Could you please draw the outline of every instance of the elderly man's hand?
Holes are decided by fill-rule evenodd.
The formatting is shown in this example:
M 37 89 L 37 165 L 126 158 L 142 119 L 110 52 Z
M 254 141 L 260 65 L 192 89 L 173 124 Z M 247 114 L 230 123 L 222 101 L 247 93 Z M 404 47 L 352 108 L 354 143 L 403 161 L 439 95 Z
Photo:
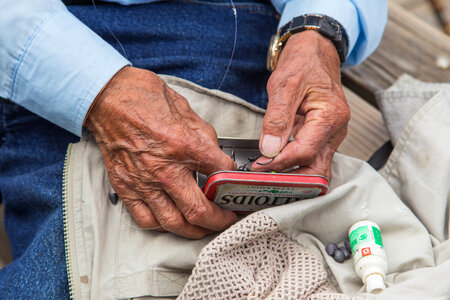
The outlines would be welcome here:
M 345 137 L 350 116 L 350 112 L 342 90 L 340 78 L 340 62 L 336 49 L 330 40 L 313 31 L 306 31 L 292 35 L 282 51 L 276 69 L 272 74 L 267 85 L 269 100 L 267 111 L 264 120 L 260 141 L 260 150 L 265 156 L 256 161 L 251 167 L 256 171 L 262 171 L 266 170 L 281 171 L 295 166 L 299 166 L 295 173 L 320 174 L 331 178 L 331 164 L 334 153 Z M 262 166 L 256 163 L 266 163 L 270 161 L 267 157 L 276 157 L 272 163 Z M 292 134 L 296 140 L 287 142 Z
M 211 232 L 222 230 L 236 221 L 236 215 L 229 211 L 224 210 L 207 200 L 205 196 L 194 180 L 193 171 L 209 174 L 221 170 L 235 170 L 235 164 L 218 146 L 215 130 L 195 113 L 184 98 L 166 85 L 158 76 L 151 72 L 127 66 L 119 72 L 99 96 L 87 118 L 85 124 L 93 134 L 101 149 L 112 186 L 123 201 L 139 226 L 143 228 L 169 231 L 188 238 L 200 238 Z

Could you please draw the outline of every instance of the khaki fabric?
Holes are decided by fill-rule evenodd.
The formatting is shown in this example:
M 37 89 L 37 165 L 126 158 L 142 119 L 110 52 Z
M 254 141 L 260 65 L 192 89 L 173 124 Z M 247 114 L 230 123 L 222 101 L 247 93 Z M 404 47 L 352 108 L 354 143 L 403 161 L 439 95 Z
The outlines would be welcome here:
M 398 138 L 396 147 L 385 169 L 379 174 L 363 161 L 337 154 L 333 162 L 333 174 L 328 195 L 265 210 L 255 215 L 264 215 L 274 221 L 272 229 L 315 256 L 325 271 L 328 282 L 336 290 L 350 296 L 370 297 L 363 290 L 361 281 L 355 274 L 351 260 L 340 265 L 324 253 L 325 243 L 343 240 L 352 224 L 365 218 L 380 224 L 389 264 L 387 279 L 388 289 L 376 297 L 382 299 L 448 299 L 450 294 L 450 243 L 448 239 L 448 211 L 450 172 L 449 131 L 450 100 L 447 92 L 437 92 L 425 101 L 425 105 L 415 113 Z M 175 296 L 181 293 L 202 250 L 214 237 L 198 241 L 190 241 L 170 234 L 140 230 L 120 201 L 114 206 L 107 198 L 112 191 L 99 150 L 91 137 L 85 136 L 81 142 L 71 146 L 68 152 L 65 183 L 65 205 L 68 239 L 69 274 L 75 299 L 117 299 L 150 296 Z M 262 110 L 226 93 L 210 91 L 173 77 L 164 77 L 169 85 L 186 97 L 199 114 L 215 126 L 220 136 L 258 137 Z M 402 80 L 395 86 L 402 91 Z M 216 280 L 220 280 L 219 274 L 214 274 Z M 196 299 L 207 298 L 200 295 Z
M 389 288 L 379 295 L 369 297 L 385 299 L 450 299 L 450 243 L 448 239 L 449 219 L 450 156 L 448 149 L 450 145 L 450 94 L 446 85 L 431 85 L 403 76 L 394 86 L 380 96 L 380 102 L 384 103 L 384 110 L 389 111 L 389 105 L 399 110 L 398 101 L 404 104 L 411 98 L 411 107 L 405 107 L 405 114 L 413 117 L 403 126 L 390 126 L 390 131 L 398 136 L 397 145 L 381 175 L 359 161 L 337 155 L 333 165 L 334 178 L 331 183 L 331 191 L 328 195 L 266 210 L 252 215 L 224 232 L 204 248 L 190 278 L 181 295 L 182 299 L 308 299 L 341 299 L 344 295 L 321 291 L 319 287 L 329 281 L 337 283 L 337 287 L 347 295 L 370 296 L 361 293 L 361 279 L 356 277 L 351 260 L 341 265 L 324 253 L 324 244 L 344 239 L 350 226 L 357 221 L 368 219 L 376 222 L 381 226 L 389 267 L 387 281 Z M 330 272 L 330 278 L 321 276 L 321 266 L 316 257 L 322 257 Z M 388 124 L 400 124 L 396 112 L 384 114 Z M 284 238 L 278 235 L 285 232 Z M 232 288 L 226 285 L 232 282 Z M 305 271 L 309 276 L 302 276 Z

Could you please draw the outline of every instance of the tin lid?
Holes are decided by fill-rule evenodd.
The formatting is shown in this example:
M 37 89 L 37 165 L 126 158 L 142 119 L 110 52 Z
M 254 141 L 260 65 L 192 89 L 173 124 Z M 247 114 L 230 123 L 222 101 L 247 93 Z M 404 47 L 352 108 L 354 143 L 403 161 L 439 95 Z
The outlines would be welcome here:
M 261 172 L 233 171 L 219 171 L 214 173 L 213 173 L 207 177 L 206 182 L 210 181 L 210 179 L 214 177 L 222 179 L 226 179 L 227 178 L 232 179 L 236 179 L 258 181 L 266 181 L 271 178 L 283 182 L 294 182 L 313 183 L 317 183 L 319 179 L 321 181 L 319 182 L 328 186 L 328 178 L 324 176 L 320 175 L 303 174 L 291 173 L 283 173 Z
M 297 188 L 302 187 L 307 187 L 309 188 L 316 187 L 321 190 L 321 195 L 325 194 L 328 190 L 328 181 L 325 177 L 317 175 L 308 175 L 284 173 L 271 173 L 249 172 L 222 171 L 211 174 L 207 179 L 203 189 L 208 199 L 212 199 L 216 193 L 217 188 L 225 184 L 246 185 L 280 187 L 293 187 Z

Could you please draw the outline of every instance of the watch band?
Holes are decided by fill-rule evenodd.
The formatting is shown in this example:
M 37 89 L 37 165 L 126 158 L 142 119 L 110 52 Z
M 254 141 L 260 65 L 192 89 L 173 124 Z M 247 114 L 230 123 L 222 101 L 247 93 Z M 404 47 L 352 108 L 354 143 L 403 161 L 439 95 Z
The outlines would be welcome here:
M 314 30 L 332 41 L 337 51 L 341 65 L 345 62 L 348 51 L 348 41 L 346 31 L 339 22 L 325 15 L 311 14 L 306 14 L 301 16 L 300 16 L 293 19 L 281 28 L 276 34 L 272 36 L 268 49 L 266 67 L 271 72 L 275 70 L 280 53 L 290 36 L 296 33 L 308 30 Z
M 306 14 L 295 18 L 294 18 L 280 29 L 280 42 L 283 47 L 288 38 L 293 34 L 308 30 L 315 30 L 332 41 L 338 53 L 342 65 L 345 62 L 348 51 L 348 39 L 344 28 L 340 23 L 332 18 L 325 15 L 313 14 Z

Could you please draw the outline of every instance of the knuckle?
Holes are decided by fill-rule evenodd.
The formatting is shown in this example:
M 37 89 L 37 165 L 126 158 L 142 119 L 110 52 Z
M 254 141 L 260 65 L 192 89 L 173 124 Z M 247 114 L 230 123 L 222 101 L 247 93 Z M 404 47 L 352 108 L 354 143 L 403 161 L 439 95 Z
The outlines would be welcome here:
M 209 135 L 214 138 L 217 139 L 217 134 L 215 129 L 211 124 L 207 123 L 205 123 L 205 130 L 208 134 Z
M 165 229 L 169 231 L 177 230 L 183 227 L 185 223 L 181 216 L 180 216 L 177 214 L 169 214 L 171 215 L 167 215 L 160 217 L 159 221 L 160 221 L 161 226 Z
M 182 138 L 188 136 L 186 128 L 175 126 L 172 131 L 167 142 L 168 146 L 166 151 L 167 155 L 167 157 L 175 157 L 180 154 L 184 152 L 186 148 L 191 146 L 191 143 L 188 142 L 192 139 L 186 139 Z
M 334 122 L 338 127 L 342 127 L 348 123 L 350 119 L 351 113 L 350 109 L 347 102 L 344 94 L 341 88 L 339 88 L 335 93 L 334 98 L 332 102 L 333 103 L 332 108 L 332 114 L 334 121 Z
M 268 91 L 270 91 L 277 88 L 283 88 L 289 85 L 297 83 L 299 79 L 299 75 L 298 70 L 295 69 L 297 68 L 284 68 L 282 69 L 277 69 L 273 71 L 269 78 L 267 83 L 267 87 Z
M 334 111 L 335 111 L 335 107 L 333 106 L 332 108 L 331 106 L 327 108 L 322 110 L 320 113 L 320 117 L 319 124 L 321 124 L 323 126 L 328 126 L 333 124 L 334 122 L 335 116 L 336 118 Z
M 160 172 L 159 173 L 157 179 L 159 184 L 166 190 L 172 191 L 176 191 L 180 194 L 180 189 L 182 189 L 182 185 L 180 185 L 180 181 L 179 183 L 180 178 L 176 176 L 173 175 L 176 174 L 181 174 L 182 170 L 180 170 L 178 166 L 174 165 L 169 166 Z
M 274 114 L 276 115 L 272 115 L 272 117 L 265 120 L 264 128 L 273 131 L 277 133 L 281 133 L 286 131 L 287 129 L 288 131 L 289 124 L 287 119 L 282 117 L 281 114 L 278 114 L 279 117 L 274 117 L 278 115 Z
M 331 131 L 339 129 L 345 126 L 349 122 L 350 118 L 350 109 L 346 103 L 338 103 L 334 102 L 334 104 L 329 107 L 321 112 L 320 118 L 320 122 L 323 127 L 325 131 L 331 130 Z
M 184 213 L 186 219 L 190 224 L 199 225 L 203 222 L 208 213 L 208 209 L 203 205 L 197 205 L 188 209 L 185 214 Z
M 165 83 L 158 75 L 151 71 L 147 70 L 140 69 L 140 75 L 141 75 L 139 79 L 140 79 L 144 82 L 154 87 L 155 85 L 162 88 L 165 84 Z
M 216 159 L 219 152 L 220 148 L 216 142 L 211 140 L 206 140 L 201 144 L 199 144 L 196 148 L 196 154 L 197 152 L 199 158 L 212 159 L 213 161 Z
M 206 156 L 209 154 L 211 154 L 211 151 L 213 147 L 213 145 L 211 141 L 207 139 L 206 138 L 203 142 L 197 141 L 199 142 L 192 143 L 189 145 L 187 145 L 187 147 L 190 151 L 194 157 L 201 157 Z
M 156 227 L 157 225 L 154 221 L 153 219 L 148 217 L 149 218 L 135 218 L 136 224 L 142 229 L 149 229 L 153 227 Z
M 198 152 L 201 158 L 201 163 L 202 165 L 217 164 L 220 160 L 218 156 L 216 151 L 211 151 L 203 150 L 203 149 Z
M 183 153 L 187 153 L 190 157 L 195 157 L 200 156 L 204 153 L 208 152 L 210 148 L 210 144 L 208 143 L 208 139 L 203 139 L 200 137 L 196 136 L 192 136 L 187 142 L 183 144 L 183 150 L 182 148 Z
M 345 103 L 346 104 L 339 105 L 337 108 L 338 123 L 340 126 L 344 126 L 345 125 L 349 122 L 351 116 L 351 112 L 349 106 Z
M 215 165 L 219 168 L 222 167 L 224 157 L 228 157 L 221 151 L 216 141 L 210 140 L 205 140 L 202 144 L 198 145 L 195 152 L 192 156 L 196 158 L 201 164 L 205 165 Z
M 166 185 L 171 184 L 172 178 L 173 177 L 167 176 L 167 172 L 170 172 L 170 165 L 168 164 L 155 163 L 152 167 L 151 171 L 153 176 L 152 181 L 163 186 L 168 186 Z

